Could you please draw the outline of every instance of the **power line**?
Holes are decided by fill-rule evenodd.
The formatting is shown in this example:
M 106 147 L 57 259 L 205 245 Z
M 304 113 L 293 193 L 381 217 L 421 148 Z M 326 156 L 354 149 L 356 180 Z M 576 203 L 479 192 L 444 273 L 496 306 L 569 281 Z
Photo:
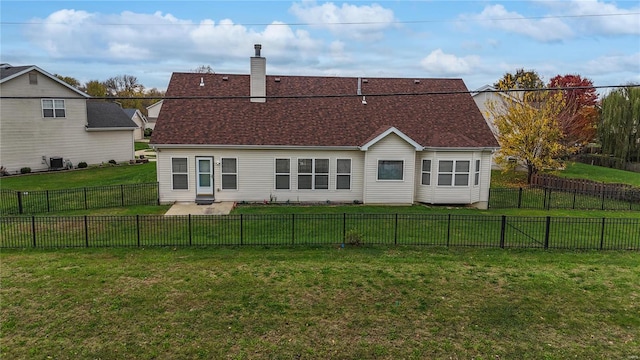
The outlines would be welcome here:
M 326 94 L 304 95 L 252 96 L 247 95 L 237 96 L 137 96 L 127 97 L 115 96 L 93 97 L 88 98 L 87 100 L 233 100 L 250 99 L 254 97 L 270 99 L 303 99 L 326 98 L 361 98 L 363 95 L 367 97 L 417 96 L 455 95 L 462 94 L 491 93 L 520 92 L 540 92 L 581 90 L 610 88 L 614 89 L 619 88 L 633 88 L 640 87 L 640 84 L 632 84 L 628 85 L 615 85 L 593 86 L 567 87 L 541 88 L 517 89 L 499 90 L 501 89 L 490 89 L 478 91 L 465 90 L 405 93 L 364 93 L 360 95 L 354 94 Z M 27 96 L 0 96 L 0 99 L 40 99 L 44 98 L 67 99 L 78 99 L 78 97 L 49 97 Z
M 295 23 L 285 23 L 281 22 L 273 23 L 219 23 L 208 24 L 194 23 L 93 23 L 97 26 L 172 26 L 200 26 L 204 25 L 219 26 L 311 26 L 354 25 L 407 24 L 441 23 L 478 21 L 476 22 L 507 21 L 536 20 L 551 19 L 574 18 L 583 18 L 604 17 L 640 15 L 640 12 L 631 12 L 627 13 L 599 14 L 565 15 L 534 16 L 528 17 L 511 17 L 482 19 L 476 18 L 454 19 L 437 19 L 396 21 L 377 21 L 347 22 Z M 72 25 L 64 22 L 12 22 L 0 21 L 0 25 Z

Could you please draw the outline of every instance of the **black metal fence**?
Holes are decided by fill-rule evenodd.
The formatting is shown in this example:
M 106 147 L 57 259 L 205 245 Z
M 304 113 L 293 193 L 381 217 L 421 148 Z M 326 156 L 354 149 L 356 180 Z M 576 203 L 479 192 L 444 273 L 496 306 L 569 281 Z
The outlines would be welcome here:
M 158 183 L 145 183 L 143 184 L 129 184 L 54 190 L 19 191 L 0 189 L 0 215 L 29 214 L 74 210 L 81 210 L 138 205 L 157 205 L 159 200 Z
M 571 209 L 594 210 L 640 210 L 640 194 L 636 193 L 631 194 L 621 199 L 619 190 L 601 191 L 595 194 L 587 194 L 576 189 L 570 190 L 547 188 L 490 188 L 489 208 L 499 209 L 510 208 L 537 209 Z
M 416 214 L 290 214 L 264 215 L 242 214 L 223 216 L 168 216 L 158 215 L 112 216 L 29 217 L 23 216 L 0 217 L 0 248 L 119 247 L 184 246 L 234 246 L 329 245 L 340 246 L 363 245 L 413 245 L 457 247 L 626 250 L 640 250 L 640 218 L 585 218 L 464 215 Z

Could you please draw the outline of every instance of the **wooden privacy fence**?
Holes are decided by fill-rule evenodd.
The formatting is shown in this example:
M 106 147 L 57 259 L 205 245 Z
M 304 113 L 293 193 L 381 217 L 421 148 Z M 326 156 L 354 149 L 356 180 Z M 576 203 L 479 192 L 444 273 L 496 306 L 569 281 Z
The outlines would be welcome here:
M 580 194 L 596 196 L 606 196 L 607 198 L 625 201 L 640 201 L 640 189 L 627 184 L 605 183 L 582 179 L 575 179 L 563 178 L 548 174 L 533 174 L 530 186 L 534 188 L 552 189 L 556 191 L 561 191 Z

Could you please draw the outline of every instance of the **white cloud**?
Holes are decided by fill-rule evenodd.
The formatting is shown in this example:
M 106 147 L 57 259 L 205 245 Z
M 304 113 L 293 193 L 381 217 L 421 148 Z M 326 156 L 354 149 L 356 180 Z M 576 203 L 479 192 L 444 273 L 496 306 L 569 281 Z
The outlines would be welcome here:
M 528 19 L 516 12 L 510 12 L 506 10 L 504 6 L 499 4 L 486 6 L 480 14 L 470 15 L 463 15 L 459 18 L 466 21 L 472 20 L 477 21 L 480 25 L 502 30 L 526 36 L 542 42 L 547 42 L 560 41 L 573 36 L 573 32 L 570 27 L 557 18 L 532 19 Z
M 606 3 L 595 0 L 582 0 L 578 1 L 574 0 L 569 2 L 561 2 L 558 5 L 564 6 L 570 15 L 580 16 L 584 16 L 573 21 L 581 30 L 591 34 L 596 33 L 607 35 L 640 35 L 640 15 L 637 14 L 640 12 L 640 5 L 636 2 L 631 2 L 636 4 L 635 8 L 628 9 L 624 9 L 613 3 Z M 617 14 L 614 16 L 602 16 L 600 15 Z M 584 15 L 599 15 L 597 16 L 587 16 Z
M 584 70 L 593 74 L 626 73 L 636 75 L 640 74 L 640 52 L 637 53 L 624 55 L 612 55 L 602 56 L 588 62 L 583 66 Z
M 315 1 L 305 1 L 301 3 L 294 3 L 289 10 L 294 15 L 302 21 L 311 24 L 315 27 L 329 30 L 336 36 L 360 40 L 376 40 L 382 37 L 382 31 L 392 26 L 395 19 L 393 11 L 385 8 L 377 4 L 367 5 L 351 5 L 344 2 L 340 8 L 330 1 L 319 6 Z
M 480 61 L 479 57 L 475 56 L 458 57 L 452 54 L 446 54 L 440 49 L 436 49 L 429 54 L 429 55 L 422 59 L 420 63 L 424 70 L 432 76 L 445 76 L 469 74 L 479 65 Z

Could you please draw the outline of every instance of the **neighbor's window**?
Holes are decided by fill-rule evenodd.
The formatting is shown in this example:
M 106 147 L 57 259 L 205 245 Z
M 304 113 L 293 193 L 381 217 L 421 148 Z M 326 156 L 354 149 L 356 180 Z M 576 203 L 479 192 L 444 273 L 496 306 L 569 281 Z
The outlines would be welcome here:
M 448 160 L 446 161 L 442 160 L 439 162 L 438 175 L 438 186 L 469 186 L 469 177 L 470 161 L 464 161 L 458 160 L 454 161 Z
M 43 99 L 42 102 L 43 117 L 48 118 L 58 118 L 66 116 L 65 105 L 65 100 L 57 99 Z
M 476 160 L 475 163 L 475 168 L 474 181 L 474 185 L 479 185 L 480 173 L 480 160 Z
M 328 189 L 329 169 L 329 159 L 298 159 L 298 189 Z
M 337 159 L 336 190 L 350 190 L 351 180 L 351 159 Z
M 226 189 L 237 190 L 237 158 L 222 158 L 222 189 Z
M 422 160 L 422 166 L 421 170 L 422 174 L 421 183 L 423 185 L 430 185 L 431 175 L 431 160 Z
M 378 180 L 403 180 L 403 160 L 378 160 Z
M 187 162 L 187 158 L 172 158 L 172 190 L 184 190 L 188 189 L 188 177 Z
M 286 190 L 290 189 L 290 159 L 276 159 L 275 166 L 275 189 L 282 189 Z

